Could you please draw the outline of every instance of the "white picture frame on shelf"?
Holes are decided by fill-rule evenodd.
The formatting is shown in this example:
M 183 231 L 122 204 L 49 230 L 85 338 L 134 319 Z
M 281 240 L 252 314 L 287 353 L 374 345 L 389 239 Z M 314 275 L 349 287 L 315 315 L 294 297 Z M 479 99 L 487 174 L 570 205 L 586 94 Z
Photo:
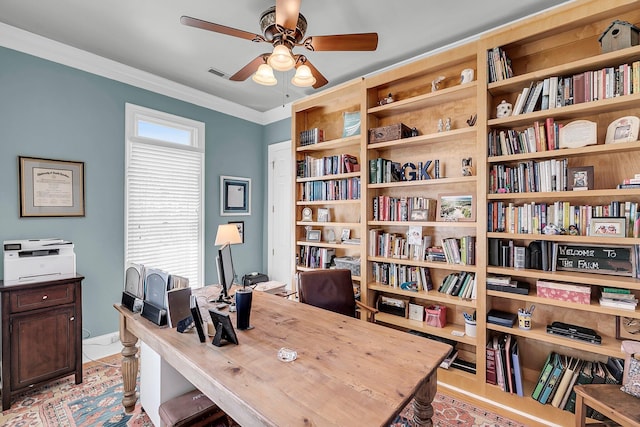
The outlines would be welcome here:
M 625 116 L 615 120 L 608 126 L 605 140 L 605 144 L 619 143 L 624 142 L 633 142 L 638 140 L 638 135 L 640 124 L 640 119 L 635 116 Z
M 317 222 L 329 222 L 331 221 L 330 216 L 330 212 L 329 208 L 318 208 L 317 211 Z
M 586 120 L 575 120 L 561 127 L 559 133 L 559 148 L 577 148 L 589 145 L 593 145 L 597 144 L 597 124 L 598 123 Z

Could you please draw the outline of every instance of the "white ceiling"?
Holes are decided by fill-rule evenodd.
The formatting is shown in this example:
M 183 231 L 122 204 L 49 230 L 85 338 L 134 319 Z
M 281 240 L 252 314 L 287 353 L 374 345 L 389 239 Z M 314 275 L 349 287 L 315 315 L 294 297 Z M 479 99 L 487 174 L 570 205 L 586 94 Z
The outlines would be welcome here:
M 285 73 L 276 72 L 278 84 L 272 87 L 260 86 L 252 81 L 234 82 L 227 79 L 256 56 L 270 50 L 270 46 L 182 25 L 179 21 L 182 14 L 253 33 L 260 33 L 258 19 L 262 12 L 274 4 L 275 0 L 236 0 L 232 1 L 176 0 L 0 0 L 0 22 L 141 70 L 260 112 L 268 111 L 315 92 L 312 88 L 302 89 L 289 84 L 293 71 Z M 409 59 L 559 4 L 569 0 L 451 0 L 438 2 L 426 0 L 302 0 L 301 11 L 308 21 L 307 36 L 370 32 L 379 33 L 378 49 L 374 52 L 310 52 L 298 47 L 293 53 L 304 53 L 315 66 L 329 81 L 321 90 Z M 207 71 L 211 68 L 222 71 L 226 77 L 219 77 Z

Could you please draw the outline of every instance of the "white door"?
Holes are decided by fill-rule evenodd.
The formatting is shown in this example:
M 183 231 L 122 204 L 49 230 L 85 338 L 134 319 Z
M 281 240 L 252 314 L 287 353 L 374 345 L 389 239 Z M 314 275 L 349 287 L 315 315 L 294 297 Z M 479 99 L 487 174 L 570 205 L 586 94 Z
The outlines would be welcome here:
M 268 237 L 268 274 L 270 279 L 287 284 L 288 290 L 293 287 L 291 281 L 293 276 L 291 262 L 293 257 L 291 251 L 291 232 L 292 228 L 291 217 L 293 208 L 292 203 L 292 176 L 291 141 L 286 141 L 281 143 L 273 144 L 268 147 Z

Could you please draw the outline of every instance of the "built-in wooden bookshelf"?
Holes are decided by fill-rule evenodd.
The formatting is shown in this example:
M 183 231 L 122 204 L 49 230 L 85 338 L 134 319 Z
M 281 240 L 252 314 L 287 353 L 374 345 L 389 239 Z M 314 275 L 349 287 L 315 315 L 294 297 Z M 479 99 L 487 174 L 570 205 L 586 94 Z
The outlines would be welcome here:
M 316 127 L 324 129 L 325 142 L 303 147 L 294 144 L 294 160 L 301 160 L 306 153 L 357 154 L 360 164 L 361 196 L 358 201 L 306 202 L 296 196 L 294 243 L 297 249 L 307 245 L 320 245 L 361 257 L 361 297 L 372 306 L 380 295 L 407 299 L 414 304 L 447 306 L 447 327 L 438 329 L 425 323 L 381 312 L 376 318 L 380 324 L 454 340 L 461 358 L 476 363 L 476 374 L 450 368 L 438 370 L 440 385 L 474 394 L 530 416 L 528 423 L 573 425 L 573 414 L 535 401 L 530 396 L 547 356 L 552 352 L 594 361 L 606 361 L 608 357 L 621 357 L 620 340 L 615 336 L 618 316 L 640 319 L 640 311 L 601 306 L 597 299 L 600 287 L 625 288 L 640 296 L 640 279 L 588 271 L 550 271 L 489 265 L 489 239 L 511 240 L 521 247 L 537 240 L 553 244 L 607 245 L 612 247 L 640 245 L 640 239 L 628 232 L 624 238 L 588 235 L 548 234 L 488 231 L 488 205 L 497 202 L 518 205 L 566 201 L 572 205 L 605 205 L 613 202 L 640 203 L 640 189 L 617 189 L 616 185 L 640 172 L 640 141 L 605 144 L 608 125 L 623 116 L 638 116 L 640 92 L 497 118 L 495 109 L 503 100 L 514 105 L 519 94 L 533 82 L 628 64 L 640 60 L 640 45 L 602 54 L 598 39 L 614 20 L 623 20 L 640 27 L 640 1 L 625 0 L 578 0 L 480 36 L 477 40 L 315 95 L 294 104 L 292 138 L 304 130 Z M 565 158 L 568 167 L 594 166 L 594 189 L 581 191 L 499 192 L 490 190 L 491 171 L 494 166 L 514 166 L 527 161 L 540 162 Z M 489 132 L 504 130 L 522 131 L 536 122 L 543 123 L 549 118 L 563 126 L 574 120 L 586 120 L 597 123 L 597 144 L 582 147 L 493 156 L 489 155 Z M 423 260 L 382 257 L 369 252 L 375 232 L 405 234 L 411 226 L 421 228 L 423 236 L 432 236 L 432 245 L 440 245 L 443 238 L 473 236 L 476 240 L 474 265 L 462 265 Z M 374 220 L 374 199 L 380 196 L 437 198 L 449 194 L 472 194 L 475 210 L 474 221 L 446 222 L 434 218 L 411 221 Z M 486 344 L 493 334 L 511 334 L 518 341 L 524 384 L 524 397 L 502 391 L 498 386 L 486 383 Z M 401 164 L 439 160 L 440 179 L 371 182 L 369 162 L 380 158 Z M 435 289 L 412 291 L 374 281 L 372 273 L 374 262 L 429 268 Z M 536 283 L 539 279 L 592 287 L 591 304 L 570 303 L 536 296 Z M 305 226 L 349 228 L 362 242 L 356 247 L 305 241 Z M 463 299 L 437 292 L 438 285 L 452 272 L 471 271 L 477 279 L 476 299 Z M 493 308 L 514 313 L 532 304 L 536 307 L 530 331 L 487 323 L 485 314 Z M 599 346 L 546 333 L 546 326 L 554 320 L 594 328 L 603 339 Z M 488 83 L 488 53 L 498 46 L 509 59 L 513 77 Z M 381 142 L 369 142 L 368 130 L 401 123 L 417 130 L 417 135 Z M 486 290 L 487 275 L 504 275 L 530 285 L 528 295 Z M 300 221 L 303 207 L 329 207 L 335 208 L 334 224 Z M 342 112 L 358 110 L 361 115 L 361 136 L 342 139 Z M 463 312 L 477 312 L 477 337 L 452 335 L 464 330 Z M 473 82 L 461 84 L 461 71 L 470 68 L 476 73 Z M 463 176 L 461 160 L 472 157 L 472 176 Z M 439 131 L 437 120 L 451 117 L 452 129 Z M 377 102 L 391 93 L 395 101 L 382 105 Z M 296 194 L 309 177 L 295 180 Z M 432 90 L 432 81 L 444 75 L 437 90 Z

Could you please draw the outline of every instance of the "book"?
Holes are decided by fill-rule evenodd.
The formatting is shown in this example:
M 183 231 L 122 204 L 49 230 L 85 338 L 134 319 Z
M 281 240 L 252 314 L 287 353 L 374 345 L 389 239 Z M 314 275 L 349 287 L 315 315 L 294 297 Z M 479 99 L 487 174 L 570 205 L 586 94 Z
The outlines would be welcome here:
M 569 385 L 573 377 L 574 371 L 578 363 L 578 359 L 571 358 L 567 363 L 566 367 L 561 377 L 555 393 L 551 401 L 551 405 L 555 407 L 559 407 L 564 397 L 567 392 Z
M 515 393 L 519 396 L 524 396 L 523 379 L 519 350 L 517 340 L 514 339 L 511 349 L 511 355 L 513 368 L 513 372 L 515 387 Z
M 529 293 L 530 287 L 528 283 L 524 282 L 513 281 L 515 284 L 515 286 L 509 285 L 501 285 L 497 284 L 487 283 L 486 288 L 488 290 L 496 290 L 496 291 L 512 293 L 524 295 L 528 295 Z
M 553 360 L 555 357 L 555 352 L 550 352 L 540 372 L 538 379 L 531 396 L 533 399 L 538 400 L 543 389 L 550 375 L 553 368 Z
M 559 384 L 560 378 L 566 368 L 566 356 L 562 356 L 555 352 L 553 363 L 553 367 L 547 381 L 542 390 L 539 397 L 538 401 L 543 404 L 550 403 Z
M 359 110 L 354 112 L 347 112 L 343 113 L 343 138 L 351 136 L 359 135 L 361 130 L 361 120 Z
M 502 326 L 511 327 L 514 325 L 517 318 L 517 314 L 503 311 L 495 309 L 491 309 L 487 314 L 487 322 L 490 323 L 497 324 Z
M 496 361 L 496 357 L 495 350 L 493 347 L 493 341 L 490 339 L 486 347 L 486 382 L 490 384 L 497 385 Z

